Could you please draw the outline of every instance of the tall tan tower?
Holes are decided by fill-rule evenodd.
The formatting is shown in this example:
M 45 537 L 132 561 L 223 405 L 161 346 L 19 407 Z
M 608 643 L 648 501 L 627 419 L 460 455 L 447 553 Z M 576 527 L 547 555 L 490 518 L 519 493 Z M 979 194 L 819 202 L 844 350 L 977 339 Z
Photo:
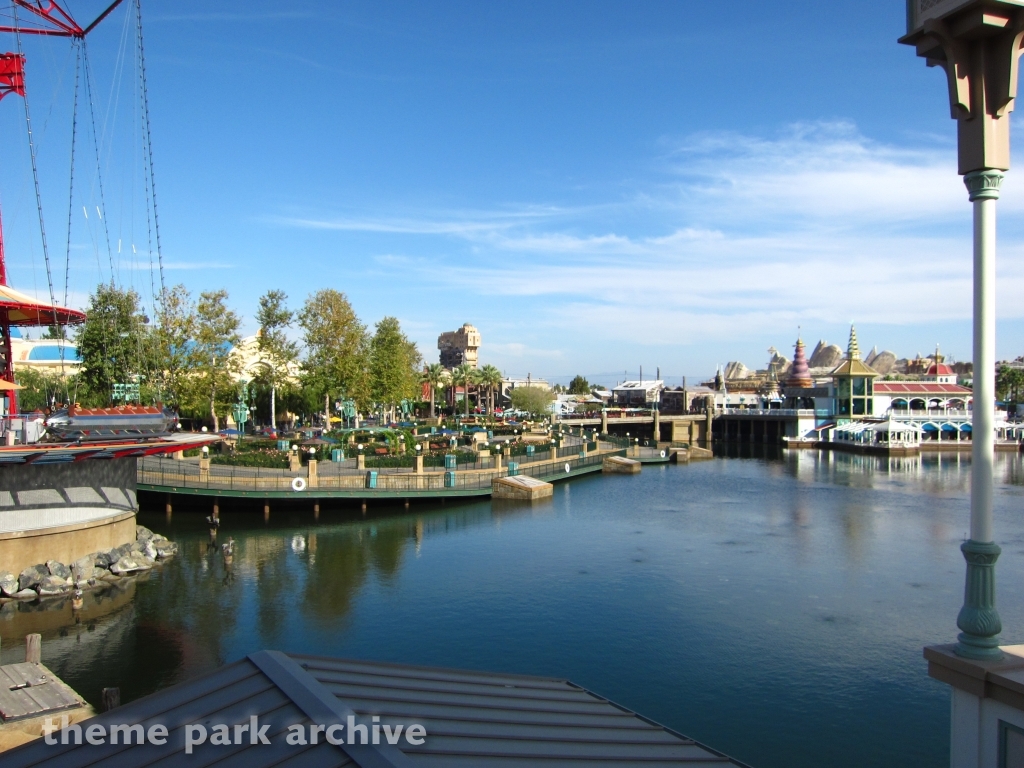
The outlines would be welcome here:
M 451 369 L 464 363 L 474 368 L 478 368 L 478 352 L 481 342 L 481 337 L 479 332 L 473 325 L 466 323 L 456 331 L 442 333 L 438 338 L 438 348 L 440 352 L 440 363 L 446 368 Z

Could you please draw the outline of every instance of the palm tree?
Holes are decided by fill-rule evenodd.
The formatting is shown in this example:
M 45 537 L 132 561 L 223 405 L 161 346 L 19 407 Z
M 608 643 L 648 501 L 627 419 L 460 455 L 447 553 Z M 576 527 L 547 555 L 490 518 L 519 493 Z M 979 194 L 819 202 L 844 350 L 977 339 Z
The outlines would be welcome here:
M 464 387 L 465 414 L 468 418 L 469 412 L 469 407 L 468 403 L 469 393 L 469 387 L 473 377 L 474 369 L 465 363 L 456 367 L 451 370 L 451 378 L 453 386 L 457 387 L 461 383 Z M 455 405 L 455 396 L 453 392 L 453 405 Z
M 449 377 L 448 371 L 439 363 L 436 363 L 427 365 L 421 376 L 421 383 L 427 384 L 430 388 L 430 414 L 431 418 L 435 418 L 435 392 L 436 388 L 444 385 Z
M 487 388 L 488 394 L 488 413 L 493 416 L 496 390 L 500 388 L 503 377 L 499 369 L 492 365 L 485 365 L 480 370 L 480 383 Z

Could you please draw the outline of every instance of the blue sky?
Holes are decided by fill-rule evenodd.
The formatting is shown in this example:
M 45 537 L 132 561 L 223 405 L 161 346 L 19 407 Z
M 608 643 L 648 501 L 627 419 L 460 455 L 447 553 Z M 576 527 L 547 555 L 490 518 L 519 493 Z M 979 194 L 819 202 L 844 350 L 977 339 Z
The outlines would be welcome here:
M 838 7 L 806 2 L 697 3 L 693 2 L 421 3 L 191 2 L 147 3 L 143 10 L 165 280 L 198 291 L 224 287 L 251 331 L 257 298 L 269 288 L 284 288 L 295 306 L 321 286 L 343 290 L 366 323 L 395 314 L 429 360 L 436 357 L 436 335 L 470 321 L 483 333 L 482 359 L 512 374 L 564 380 L 579 372 L 606 383 L 660 367 L 664 377 L 705 377 L 730 359 L 762 367 L 772 344 L 790 356 L 798 325 L 811 345 L 821 338 L 844 345 L 853 320 L 864 348 L 891 349 L 901 356 L 929 352 L 938 341 L 955 359 L 970 359 L 970 207 L 955 168 L 955 124 L 949 117 L 942 75 L 895 42 L 906 20 L 902 3 L 863 0 Z M 132 76 L 115 79 L 127 15 L 118 11 L 89 38 L 108 228 L 122 242 L 118 278 L 149 296 L 150 273 Z M 25 40 L 48 234 L 60 294 L 67 237 L 70 104 L 74 71 L 66 40 Z M 15 140 L 0 149 L 0 188 L 12 281 L 27 290 L 46 290 L 21 108 L 13 96 L 0 102 L 0 129 Z M 77 209 L 95 210 L 99 195 L 88 125 L 81 117 L 68 277 L 70 301 L 81 301 L 110 268 L 99 221 Z M 1022 354 L 1024 194 L 1012 171 L 1000 204 L 999 355 Z M 87 20 L 105 3 L 69 0 L 76 18 Z

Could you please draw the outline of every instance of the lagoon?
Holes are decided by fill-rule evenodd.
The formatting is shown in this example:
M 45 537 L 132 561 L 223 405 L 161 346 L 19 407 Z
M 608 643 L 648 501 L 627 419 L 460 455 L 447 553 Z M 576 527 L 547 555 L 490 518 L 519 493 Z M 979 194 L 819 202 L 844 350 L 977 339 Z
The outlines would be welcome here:
M 49 611 L 10 603 L 0 610 L 3 661 L 18 661 L 25 632 L 43 632 L 43 662 L 94 703 L 103 686 L 118 686 L 127 701 L 263 648 L 329 655 L 564 677 L 756 767 L 948 765 L 948 687 L 927 678 L 922 646 L 954 640 L 965 570 L 958 546 L 968 531 L 970 457 L 943 454 L 899 459 L 766 449 L 689 465 L 647 465 L 640 476 L 590 476 L 558 484 L 552 500 L 531 505 L 486 501 L 372 509 L 366 518 L 350 508 L 273 511 L 266 524 L 258 511 L 223 511 L 220 538 L 234 537 L 237 550 L 230 568 L 209 545 L 202 512 L 178 509 L 169 523 L 161 512 L 142 510 L 140 522 L 180 543 L 181 556 L 124 590 L 86 596 L 86 607 L 75 616 L 68 605 Z M 1024 469 L 1019 455 L 997 455 L 996 540 L 1004 549 L 998 568 L 998 601 L 1008 642 L 1024 641 L 1024 602 L 1018 597 L 1024 571 Z

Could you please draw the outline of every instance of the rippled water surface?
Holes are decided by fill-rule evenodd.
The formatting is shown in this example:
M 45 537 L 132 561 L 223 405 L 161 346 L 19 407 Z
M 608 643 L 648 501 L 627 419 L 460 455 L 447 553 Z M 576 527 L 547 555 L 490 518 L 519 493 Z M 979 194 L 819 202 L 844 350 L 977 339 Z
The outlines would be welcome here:
M 120 686 L 123 699 L 135 698 L 262 648 L 565 677 L 759 768 L 807 766 L 932 766 L 948 764 L 948 688 L 927 678 L 922 646 L 954 640 L 965 568 L 958 547 L 968 528 L 969 459 L 953 457 L 892 460 L 806 452 L 775 457 L 717 459 L 688 466 L 646 466 L 640 476 L 591 476 L 556 485 L 553 501 L 527 506 L 485 502 L 372 509 L 367 518 L 350 510 L 273 510 L 268 524 L 259 510 L 224 510 L 221 536 L 238 542 L 231 568 L 209 546 L 201 512 L 178 509 L 169 523 L 162 512 L 142 512 L 141 522 L 181 543 L 182 555 L 145 579 L 88 599 L 83 610 L 6 605 L 0 611 L 4 662 L 18 660 L 24 633 L 42 631 L 44 662 L 93 702 L 103 686 Z M 1024 640 L 1024 603 L 1018 595 L 1024 572 L 1024 476 L 1019 455 L 998 457 L 997 519 L 999 603 L 1008 642 Z

